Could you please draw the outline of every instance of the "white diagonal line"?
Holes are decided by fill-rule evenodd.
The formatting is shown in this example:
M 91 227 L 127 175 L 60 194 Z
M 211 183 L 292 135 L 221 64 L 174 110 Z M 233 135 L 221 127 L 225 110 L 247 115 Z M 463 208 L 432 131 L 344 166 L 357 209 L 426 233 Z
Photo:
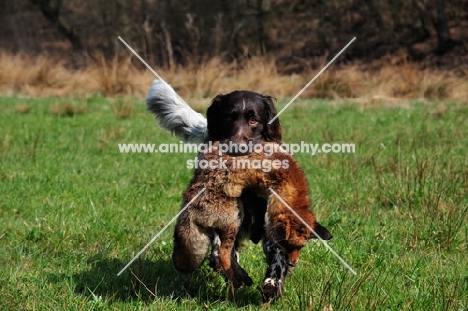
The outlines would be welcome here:
M 342 264 L 346 267 L 355 275 L 357 275 L 357 274 L 338 254 L 329 246 L 327 242 L 320 237 L 300 216 L 276 193 L 272 188 L 268 188 L 289 210 L 316 236 L 333 255 L 339 259 Z
M 355 36 L 330 62 L 327 63 L 327 64 L 313 79 L 309 81 L 307 85 L 306 85 L 299 91 L 295 97 L 290 100 L 288 104 L 284 107 L 283 108 L 275 117 L 270 120 L 268 124 L 271 124 L 275 119 L 279 117 L 279 116 L 284 110 L 288 108 L 288 106 L 300 96 L 303 92 L 304 91 L 329 67 L 339 56 L 343 52 L 347 49 L 356 38 Z
M 199 191 L 197 195 L 180 210 L 177 214 L 177 215 L 172 218 L 170 222 L 163 227 L 160 232 L 159 232 L 140 250 L 124 268 L 118 272 L 117 276 L 119 276 L 137 259 L 154 241 L 168 228 L 170 224 L 176 220 L 180 215 L 182 213 L 202 194 L 205 190 L 207 188 L 203 188 L 203 189 Z
M 119 35 L 118 38 L 134 55 L 157 77 L 163 82 L 166 84 L 165 80 L 154 71 L 139 55 L 133 50 L 131 46 L 124 41 Z
M 164 85 L 170 89 L 172 89 L 171 88 L 164 79 L 144 61 L 143 58 L 138 55 L 129 44 L 124 41 L 119 35 L 118 38 L 135 56 L 160 80 L 164 83 Z M 180 97 L 174 90 L 174 92 L 181 101 L 182 99 L 182 102 L 188 105 L 183 99 L 184 98 Z

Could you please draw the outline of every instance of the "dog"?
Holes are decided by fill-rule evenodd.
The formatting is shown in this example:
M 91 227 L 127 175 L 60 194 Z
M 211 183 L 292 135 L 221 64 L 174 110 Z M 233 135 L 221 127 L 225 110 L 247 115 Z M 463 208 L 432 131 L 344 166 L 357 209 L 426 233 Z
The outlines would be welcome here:
M 213 148 L 199 156 L 200 163 L 215 163 L 216 167 L 197 168 L 194 172 L 194 176 L 184 194 L 182 207 L 189 203 L 204 189 L 203 193 L 190 204 L 179 216 L 174 233 L 174 245 L 172 261 L 177 270 L 185 273 L 191 272 L 200 267 L 204 260 L 211 242 L 212 247 L 216 248 L 217 243 L 213 243 L 213 236 L 219 237 L 219 248 L 214 251 L 219 253 L 219 269 L 223 272 L 236 289 L 243 284 L 252 285 L 252 280 L 246 272 L 232 256 L 236 239 L 244 217 L 244 209 L 241 199 L 242 192 L 247 189 L 268 201 L 265 219 L 266 247 L 270 246 L 282 253 L 279 259 L 274 256 L 266 259 L 280 267 L 269 266 L 271 276 L 266 278 L 262 286 L 263 301 L 270 301 L 281 295 L 282 277 L 288 270 L 288 266 L 293 267 L 297 264 L 301 248 L 305 246 L 307 241 L 317 235 L 324 240 L 330 240 L 332 236 L 329 231 L 318 223 L 310 208 L 310 201 L 307 182 L 303 172 L 290 154 L 280 151 L 266 153 L 257 151 L 243 156 L 235 156 L 220 153 L 219 143 L 215 143 Z M 262 142 L 262 146 L 279 146 L 278 144 Z M 287 207 L 278 197 L 283 199 Z M 281 276 L 277 275 L 279 268 Z M 216 166 L 219 162 L 224 165 Z M 269 249 L 268 254 L 274 253 Z M 294 209 L 293 213 L 288 206 Z M 272 189 L 278 196 L 273 194 Z
M 277 114 L 272 97 L 248 91 L 237 91 L 224 95 L 219 95 L 214 98 L 207 112 L 207 120 L 201 114 L 196 112 L 176 94 L 174 90 L 166 83 L 160 80 L 154 80 L 148 92 L 146 100 L 147 111 L 155 115 L 158 124 L 183 141 L 190 143 L 202 143 L 208 141 L 224 140 L 228 139 L 240 141 L 258 140 L 261 136 L 264 141 L 273 141 L 280 142 L 282 137 L 279 119 L 275 119 L 272 124 L 268 124 Z M 251 119 L 259 123 L 248 124 Z
M 274 98 L 267 95 L 263 95 L 249 91 L 235 91 L 224 95 L 219 95 L 214 98 L 207 111 L 208 128 L 208 136 L 210 141 L 219 141 L 222 143 L 232 142 L 238 144 L 247 144 L 249 143 L 258 144 L 263 141 L 276 142 L 281 142 L 281 127 L 278 119 L 274 120 L 270 126 L 269 123 L 277 113 L 273 103 Z
M 147 110 L 155 115 L 157 124 L 185 142 L 192 143 L 199 143 L 219 140 L 224 142 L 231 141 L 240 146 L 250 143 L 262 141 L 271 141 L 280 142 L 282 137 L 280 122 L 277 118 L 270 124 L 269 123 L 277 114 L 272 97 L 248 91 L 237 91 L 224 95 L 219 95 L 215 97 L 207 111 L 207 119 L 195 111 L 179 97 L 169 85 L 160 80 L 155 80 L 149 90 L 146 100 Z M 256 244 L 261 240 L 267 261 L 270 265 L 269 258 L 276 258 L 276 262 L 285 262 L 282 253 L 276 245 L 267 239 L 264 230 L 264 217 L 266 210 L 266 200 L 256 195 L 247 189 L 241 195 L 241 201 L 243 205 L 244 217 L 236 240 L 232 260 L 239 260 L 239 249 L 245 239 L 249 239 Z M 267 276 L 272 271 L 277 271 L 278 264 L 271 262 L 271 266 L 267 270 Z M 278 272 L 276 282 L 280 282 L 286 275 Z M 212 245 L 220 240 L 213 236 Z M 215 255 L 211 257 L 216 262 Z

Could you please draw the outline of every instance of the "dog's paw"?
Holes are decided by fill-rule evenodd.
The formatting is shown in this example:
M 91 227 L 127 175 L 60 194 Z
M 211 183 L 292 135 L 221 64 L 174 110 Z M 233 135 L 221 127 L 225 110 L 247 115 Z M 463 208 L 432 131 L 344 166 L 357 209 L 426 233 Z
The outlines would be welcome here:
M 282 290 L 280 281 L 275 280 L 271 278 L 266 278 L 268 279 L 265 279 L 263 284 L 261 287 L 262 296 L 264 304 L 265 303 L 269 303 L 274 302 L 274 301 L 282 296 Z

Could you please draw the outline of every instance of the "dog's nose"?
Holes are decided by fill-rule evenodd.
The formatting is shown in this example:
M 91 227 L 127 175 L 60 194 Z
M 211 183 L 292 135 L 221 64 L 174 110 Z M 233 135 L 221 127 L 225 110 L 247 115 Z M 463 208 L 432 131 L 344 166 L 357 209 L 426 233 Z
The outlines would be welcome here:
M 232 140 L 235 143 L 248 143 L 249 140 L 247 136 L 245 135 L 239 134 L 241 135 L 235 135 Z
M 251 134 L 248 128 L 245 127 L 247 126 L 240 126 L 236 131 L 232 138 L 232 140 L 236 143 L 246 143 L 249 141 Z

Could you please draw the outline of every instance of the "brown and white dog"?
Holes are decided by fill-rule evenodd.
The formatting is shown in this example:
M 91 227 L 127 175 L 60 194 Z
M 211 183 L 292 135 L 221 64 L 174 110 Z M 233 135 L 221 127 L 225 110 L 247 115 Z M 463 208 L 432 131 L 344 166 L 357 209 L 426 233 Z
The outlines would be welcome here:
M 231 142 L 241 145 L 246 143 L 269 142 L 280 142 L 282 136 L 280 123 L 277 117 L 270 125 L 269 123 L 277 114 L 272 97 L 249 91 L 236 91 L 223 95 L 216 96 L 207 110 L 207 120 L 201 114 L 196 112 L 181 99 L 177 95 L 173 89 L 163 81 L 155 80 L 149 90 L 146 100 L 147 110 L 155 115 L 157 123 L 163 128 L 169 131 L 175 136 L 188 143 L 197 143 L 218 141 Z M 248 239 L 255 243 L 262 242 L 267 261 L 269 265 L 266 278 L 271 281 L 271 271 L 276 271 L 276 284 L 284 279 L 286 271 L 278 271 L 276 262 L 284 262 L 283 254 L 275 243 L 268 239 L 264 229 L 264 217 L 266 210 L 266 200 L 246 189 L 242 194 L 240 200 L 243 206 L 244 217 L 236 239 L 232 260 L 238 260 L 239 256 L 238 251 L 243 240 Z M 216 250 L 220 239 L 214 234 L 211 241 L 214 250 L 212 258 L 213 266 L 220 260 L 216 258 Z
M 204 192 L 179 216 L 174 234 L 174 248 L 172 258 L 175 268 L 182 272 L 190 272 L 200 267 L 205 258 L 214 236 L 219 237 L 219 262 L 215 262 L 215 267 L 223 272 L 235 288 L 239 287 L 243 284 L 252 285 L 252 279 L 232 256 L 236 239 L 244 217 L 244 210 L 241 198 L 243 191 L 248 190 L 267 200 L 267 210 L 265 218 L 265 228 L 266 238 L 271 244 L 279 258 L 270 249 L 270 271 L 272 278 L 267 276 L 262 287 L 264 301 L 269 301 L 280 296 L 283 279 L 289 266 L 295 266 L 299 258 L 299 252 L 309 239 L 315 238 L 314 234 L 308 227 L 312 228 L 323 240 L 330 240 L 332 236 L 325 227 L 321 226 L 310 209 L 310 201 L 307 182 L 303 172 L 291 155 L 282 151 L 277 143 L 262 143 L 263 147 L 270 146 L 268 154 L 262 151 L 242 156 L 232 156 L 220 153 L 217 142 L 211 150 L 199 155 L 199 160 L 211 164 L 195 170 L 194 176 L 184 194 L 183 207 L 205 188 Z M 271 191 L 272 190 L 306 222 L 307 226 Z

